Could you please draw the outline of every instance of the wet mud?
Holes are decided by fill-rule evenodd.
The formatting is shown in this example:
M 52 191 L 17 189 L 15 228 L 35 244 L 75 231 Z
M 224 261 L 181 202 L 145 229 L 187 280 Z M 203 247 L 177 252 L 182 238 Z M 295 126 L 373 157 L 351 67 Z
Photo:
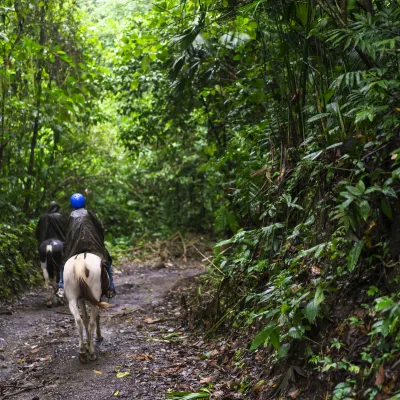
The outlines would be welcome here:
M 74 322 L 67 305 L 47 309 L 45 305 L 45 294 L 43 289 L 29 292 L 12 304 L 2 304 L 0 322 L 0 399 L 43 400 L 74 399 L 93 399 L 97 400 L 118 398 L 133 399 L 164 399 L 169 390 L 190 390 L 209 374 L 206 361 L 202 361 L 199 349 L 194 346 L 182 323 L 182 312 L 177 294 L 179 287 L 205 271 L 199 263 L 190 263 L 186 265 L 176 265 L 157 270 L 145 265 L 124 267 L 114 275 L 118 294 L 111 302 L 115 307 L 101 313 L 101 322 L 104 341 L 97 346 L 98 360 L 84 364 L 79 362 L 77 333 Z M 5 315 L 9 310 L 12 315 Z

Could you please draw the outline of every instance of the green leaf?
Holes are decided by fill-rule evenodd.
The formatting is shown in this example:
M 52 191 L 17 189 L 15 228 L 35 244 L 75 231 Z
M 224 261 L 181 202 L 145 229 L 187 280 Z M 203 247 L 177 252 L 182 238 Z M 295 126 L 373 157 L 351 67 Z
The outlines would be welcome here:
M 309 118 L 307 122 L 310 123 L 317 121 L 323 118 L 329 117 L 332 114 L 330 113 L 322 113 L 318 114 Z
M 278 353 L 278 358 L 281 359 L 287 356 L 288 353 L 290 349 L 290 343 L 285 343 L 279 348 Z
M 348 262 L 348 269 L 349 269 L 351 273 L 354 269 L 357 263 L 363 247 L 364 245 L 364 241 L 362 240 L 358 242 L 356 242 L 354 246 L 350 252 L 348 258 L 347 256 Z
M 260 332 L 254 339 L 250 347 L 250 350 L 254 350 L 256 349 L 263 344 L 264 344 L 268 338 L 271 342 L 272 346 L 276 349 L 280 349 L 280 340 L 279 327 L 277 327 L 269 325 Z
M 292 327 L 289 329 L 288 334 L 289 336 L 295 339 L 302 339 L 304 334 L 304 327 L 301 325 L 299 325 L 295 327 Z
M 386 198 L 382 198 L 380 205 L 381 205 L 381 208 L 385 215 L 390 219 L 392 219 L 392 209 L 390 204 Z
M 364 181 L 360 181 L 356 186 L 359 191 L 363 194 L 365 192 L 366 188 L 364 183 L 362 182 Z
M 346 186 L 346 188 L 348 191 L 349 192 L 353 195 L 358 197 L 358 196 L 362 195 L 362 192 L 356 187 L 350 186 Z
M 361 216 L 366 222 L 370 214 L 370 207 L 368 201 L 365 200 L 361 201 L 361 202 L 359 207 Z
M 325 297 L 323 290 L 321 286 L 318 286 L 317 288 L 313 302 L 315 307 L 317 307 L 324 301 Z
M 269 326 L 265 328 L 260 332 L 259 332 L 253 340 L 252 345 L 251 343 L 250 349 L 251 351 L 256 349 L 260 346 L 265 343 L 266 339 L 269 337 L 271 329 Z
M 277 350 L 279 350 L 280 346 L 280 334 L 279 327 L 276 327 L 271 331 L 270 336 L 269 338 L 273 347 Z
M 309 302 L 304 310 L 304 313 L 310 323 L 313 323 L 318 315 L 319 307 L 315 305 L 314 300 L 313 300 Z
M 383 297 L 376 300 L 377 305 L 376 303 L 375 309 L 377 312 L 381 312 L 386 311 L 392 308 L 395 304 L 393 300 L 391 298 L 387 297 Z

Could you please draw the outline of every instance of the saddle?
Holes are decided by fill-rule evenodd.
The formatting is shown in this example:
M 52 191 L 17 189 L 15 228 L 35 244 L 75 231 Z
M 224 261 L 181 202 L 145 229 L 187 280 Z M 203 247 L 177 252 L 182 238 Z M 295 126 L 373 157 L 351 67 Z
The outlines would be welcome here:
M 103 260 L 101 262 L 101 282 L 102 296 L 104 296 L 107 292 L 110 286 L 110 280 L 109 275 L 107 269 L 107 261 Z

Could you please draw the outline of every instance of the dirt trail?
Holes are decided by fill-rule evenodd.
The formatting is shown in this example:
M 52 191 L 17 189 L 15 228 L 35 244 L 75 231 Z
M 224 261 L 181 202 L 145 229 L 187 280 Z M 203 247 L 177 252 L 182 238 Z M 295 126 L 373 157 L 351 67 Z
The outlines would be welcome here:
M 102 329 L 104 340 L 97 348 L 99 360 L 82 365 L 78 360 L 77 334 L 73 319 L 66 305 L 49 309 L 45 308 L 45 297 L 42 289 L 37 293 L 31 292 L 11 307 L 12 315 L 0 315 L 0 383 L 0 399 L 42 400 L 73 399 L 106 399 L 117 398 L 140 399 L 163 399 L 168 389 L 178 387 L 184 390 L 200 380 L 207 368 L 199 359 L 198 355 L 185 339 L 187 335 L 180 325 L 180 307 L 176 296 L 171 296 L 179 282 L 204 272 L 200 264 L 193 263 L 186 266 L 177 266 L 156 271 L 147 266 L 126 267 L 114 277 L 119 295 L 110 301 L 116 306 L 102 314 Z

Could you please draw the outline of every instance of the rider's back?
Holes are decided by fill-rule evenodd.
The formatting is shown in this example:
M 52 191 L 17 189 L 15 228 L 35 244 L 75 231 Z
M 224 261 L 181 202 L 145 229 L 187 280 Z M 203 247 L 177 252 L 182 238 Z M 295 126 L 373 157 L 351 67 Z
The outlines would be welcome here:
M 66 234 L 66 222 L 64 217 L 60 213 L 56 212 L 57 213 L 47 213 L 41 216 L 37 225 L 36 234 L 39 244 L 49 239 L 57 239 L 64 243 Z
M 74 255 L 84 253 L 86 252 L 95 254 L 103 259 L 107 258 L 104 245 L 104 231 L 102 226 L 96 215 L 92 212 L 85 209 L 86 208 L 81 208 L 72 211 L 69 218 L 67 231 L 65 252 L 64 257 L 65 261 Z

